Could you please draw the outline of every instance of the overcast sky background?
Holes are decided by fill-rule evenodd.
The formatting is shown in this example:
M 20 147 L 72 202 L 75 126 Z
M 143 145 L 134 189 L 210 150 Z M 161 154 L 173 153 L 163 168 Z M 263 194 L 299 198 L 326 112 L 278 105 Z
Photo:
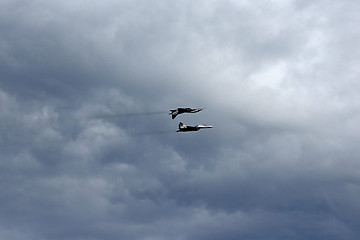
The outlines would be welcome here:
M 360 2 L 354 0 L 332 1 L 319 0 L 225 1 L 66 0 L 60 1 L 34 0 L 0 0 L 0 238 L 20 240 L 65 240 L 140 239 L 144 240 L 295 239 L 359 239 L 360 235 L 360 85 L 359 81 L 360 67 Z M 189 125 L 210 124 L 215 128 L 191 133 L 175 133 L 179 120 Z M 181 114 L 173 121 L 167 111 L 177 107 L 206 107 L 204 111 L 194 114 Z

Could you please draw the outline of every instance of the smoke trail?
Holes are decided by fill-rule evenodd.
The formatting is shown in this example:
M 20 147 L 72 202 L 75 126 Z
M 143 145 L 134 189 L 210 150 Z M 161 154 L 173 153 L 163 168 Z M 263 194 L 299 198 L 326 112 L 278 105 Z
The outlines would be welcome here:
M 174 130 L 160 130 L 158 131 L 153 131 L 145 132 L 131 133 L 132 136 L 142 136 L 151 135 L 155 135 L 164 134 L 177 132 Z
M 140 116 L 155 115 L 159 115 L 164 114 L 169 112 L 166 111 L 156 111 L 152 112 L 144 112 L 132 113 L 128 113 L 110 114 L 106 114 L 96 115 L 92 117 L 94 118 L 107 119 L 123 117 L 133 117 Z

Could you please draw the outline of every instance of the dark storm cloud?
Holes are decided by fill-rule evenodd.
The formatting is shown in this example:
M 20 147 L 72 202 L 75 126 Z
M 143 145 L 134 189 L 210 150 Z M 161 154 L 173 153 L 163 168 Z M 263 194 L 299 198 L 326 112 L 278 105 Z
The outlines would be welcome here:
M 359 5 L 352 1 L 330 4 L 324 1 L 195 1 L 152 1 L 64 1 L 56 2 L 40 1 L 1 1 L 0 6 L 0 159 L 0 235 L 8 239 L 237 239 L 359 239 L 359 186 L 358 111 L 357 82 L 359 53 L 356 46 L 360 35 L 357 25 Z M 189 124 L 210 124 L 216 127 L 193 133 L 175 133 L 179 121 Z M 167 113 L 168 108 L 187 107 L 207 107 L 200 113 L 179 115 L 174 121 Z

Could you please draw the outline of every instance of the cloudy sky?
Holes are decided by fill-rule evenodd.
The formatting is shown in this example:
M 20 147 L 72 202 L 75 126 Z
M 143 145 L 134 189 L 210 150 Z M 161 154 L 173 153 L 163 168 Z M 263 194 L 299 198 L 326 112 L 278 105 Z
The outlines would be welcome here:
M 231 0 L 187 1 L 104 0 L 100 1 L 76 0 L 53 1 L 43 0 L 1 0 L 0 8 L 0 239 L 29 240 L 94 240 L 137 239 L 141 240 L 300 239 L 360 239 L 360 96 L 360 46 L 360 2 L 353 0 L 336 1 L 278 0 L 267 1 Z M 215 128 L 191 133 L 175 133 L 179 120 L 189 125 L 210 124 Z M 204 111 L 194 114 L 183 114 L 172 120 L 167 111 L 177 107 L 205 107 Z

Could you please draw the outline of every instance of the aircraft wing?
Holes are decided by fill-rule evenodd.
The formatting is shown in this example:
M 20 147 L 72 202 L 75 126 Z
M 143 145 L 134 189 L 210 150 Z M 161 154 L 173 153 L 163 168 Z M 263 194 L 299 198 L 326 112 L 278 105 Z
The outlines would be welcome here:
M 196 126 L 199 128 L 213 128 L 213 126 L 201 124 Z
M 191 109 L 190 113 L 191 112 L 192 113 L 196 113 L 201 111 L 202 110 L 204 109 L 202 108 L 194 108 L 196 109 Z

